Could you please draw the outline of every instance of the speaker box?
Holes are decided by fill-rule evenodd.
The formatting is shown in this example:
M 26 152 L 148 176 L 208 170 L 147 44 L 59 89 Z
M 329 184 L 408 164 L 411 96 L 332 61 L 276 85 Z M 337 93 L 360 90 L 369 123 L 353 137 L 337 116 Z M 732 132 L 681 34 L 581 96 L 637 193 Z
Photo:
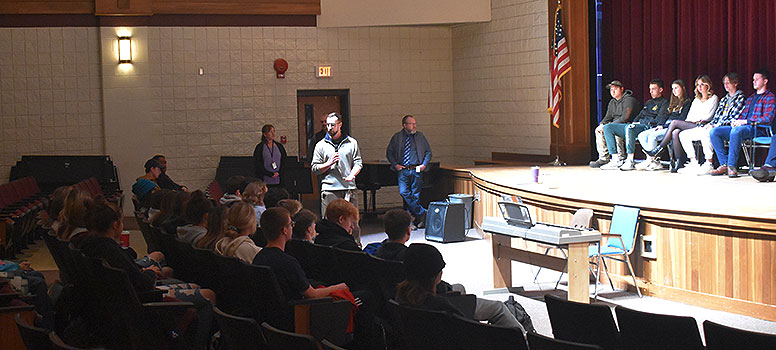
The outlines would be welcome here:
M 465 224 L 464 203 L 439 202 L 430 202 L 426 216 L 425 238 L 428 240 L 446 243 L 451 242 L 460 242 L 465 240 L 465 233 L 464 228 Z

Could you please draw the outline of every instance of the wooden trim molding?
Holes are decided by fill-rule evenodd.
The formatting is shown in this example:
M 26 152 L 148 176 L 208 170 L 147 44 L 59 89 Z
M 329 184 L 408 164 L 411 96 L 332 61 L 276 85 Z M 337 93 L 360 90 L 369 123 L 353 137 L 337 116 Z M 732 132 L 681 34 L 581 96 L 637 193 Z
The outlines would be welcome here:
M 291 15 L 313 16 L 320 15 L 321 9 L 320 0 L 170 0 L 25 0 L 0 0 L 0 14 L 39 14 L 57 14 L 61 15 L 90 14 L 101 16 L 140 16 L 163 15 Z

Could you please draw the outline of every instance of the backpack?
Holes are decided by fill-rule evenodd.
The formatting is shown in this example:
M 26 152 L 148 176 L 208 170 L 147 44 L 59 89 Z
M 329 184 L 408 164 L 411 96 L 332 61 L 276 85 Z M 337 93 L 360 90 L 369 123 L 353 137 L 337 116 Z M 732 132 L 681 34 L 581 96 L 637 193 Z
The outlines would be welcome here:
M 506 308 L 514 315 L 517 320 L 523 327 L 527 333 L 537 333 L 532 323 L 531 318 L 525 310 L 522 305 L 517 302 L 514 298 L 514 296 L 510 295 L 508 300 L 504 301 Z

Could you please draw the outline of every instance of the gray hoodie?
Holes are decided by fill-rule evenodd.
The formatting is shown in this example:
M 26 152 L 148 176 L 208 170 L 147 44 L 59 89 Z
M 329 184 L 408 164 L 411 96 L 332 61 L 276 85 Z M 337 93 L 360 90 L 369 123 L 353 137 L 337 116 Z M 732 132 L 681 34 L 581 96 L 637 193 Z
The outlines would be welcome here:
M 612 98 L 609 102 L 606 113 L 600 124 L 602 125 L 607 124 L 612 122 L 617 123 L 629 123 L 639 111 L 641 107 L 639 101 L 632 96 L 632 90 L 625 90 L 622 98 L 619 100 Z M 630 113 L 627 113 L 628 108 L 630 108 Z
M 179 239 L 188 243 L 194 246 L 207 232 L 207 228 L 200 226 L 192 224 L 177 227 L 177 235 Z
M 217 241 L 215 247 L 215 252 L 220 255 L 224 256 L 235 257 L 251 265 L 255 256 L 263 248 L 256 246 L 251 237 L 247 236 L 241 236 L 236 238 L 224 237 Z
M 362 161 L 357 141 L 353 138 L 345 135 L 339 144 L 335 145 L 327 134 L 324 139 L 318 142 L 315 147 L 311 164 L 312 170 L 316 175 L 323 175 L 321 189 L 331 191 L 356 189 L 355 181 L 345 181 L 344 178 L 356 169 L 362 169 Z M 329 160 L 338 151 L 340 158 L 339 162 L 333 165 L 325 172 L 321 171 L 323 164 Z

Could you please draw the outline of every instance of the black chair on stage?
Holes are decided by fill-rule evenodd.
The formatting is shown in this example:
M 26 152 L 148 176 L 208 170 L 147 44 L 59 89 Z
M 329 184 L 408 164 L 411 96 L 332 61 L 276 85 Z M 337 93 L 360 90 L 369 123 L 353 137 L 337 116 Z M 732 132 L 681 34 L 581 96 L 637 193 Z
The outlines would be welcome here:
M 639 311 L 616 305 L 615 310 L 622 338 L 623 348 L 636 350 L 645 349 L 683 349 L 687 350 L 698 349 L 704 349 L 696 320 L 692 317 L 656 314 Z
M 621 336 L 616 324 L 610 306 L 595 304 L 585 304 L 570 301 L 548 294 L 544 298 L 555 339 L 579 343 L 596 345 L 606 349 L 621 349 Z
M 307 335 L 285 331 L 274 327 L 263 321 L 262 326 L 270 350 L 285 350 L 289 349 L 304 350 L 319 350 L 317 341 L 314 337 Z
M 229 349 L 240 350 L 267 350 L 269 347 L 259 325 L 254 319 L 235 316 L 225 313 L 215 306 L 214 310 L 218 324 L 224 337 L 225 342 Z
M 50 331 L 42 328 L 37 327 L 29 324 L 21 318 L 21 314 L 16 314 L 15 321 L 20 335 L 24 344 L 28 350 L 49 350 L 53 348 L 49 338 Z
M 572 342 L 547 337 L 537 333 L 529 333 L 527 336 L 528 343 L 531 350 L 602 350 L 602 347 L 595 345 Z
M 706 320 L 703 324 L 707 350 L 736 349 L 776 349 L 776 335 L 751 331 L 730 327 Z

